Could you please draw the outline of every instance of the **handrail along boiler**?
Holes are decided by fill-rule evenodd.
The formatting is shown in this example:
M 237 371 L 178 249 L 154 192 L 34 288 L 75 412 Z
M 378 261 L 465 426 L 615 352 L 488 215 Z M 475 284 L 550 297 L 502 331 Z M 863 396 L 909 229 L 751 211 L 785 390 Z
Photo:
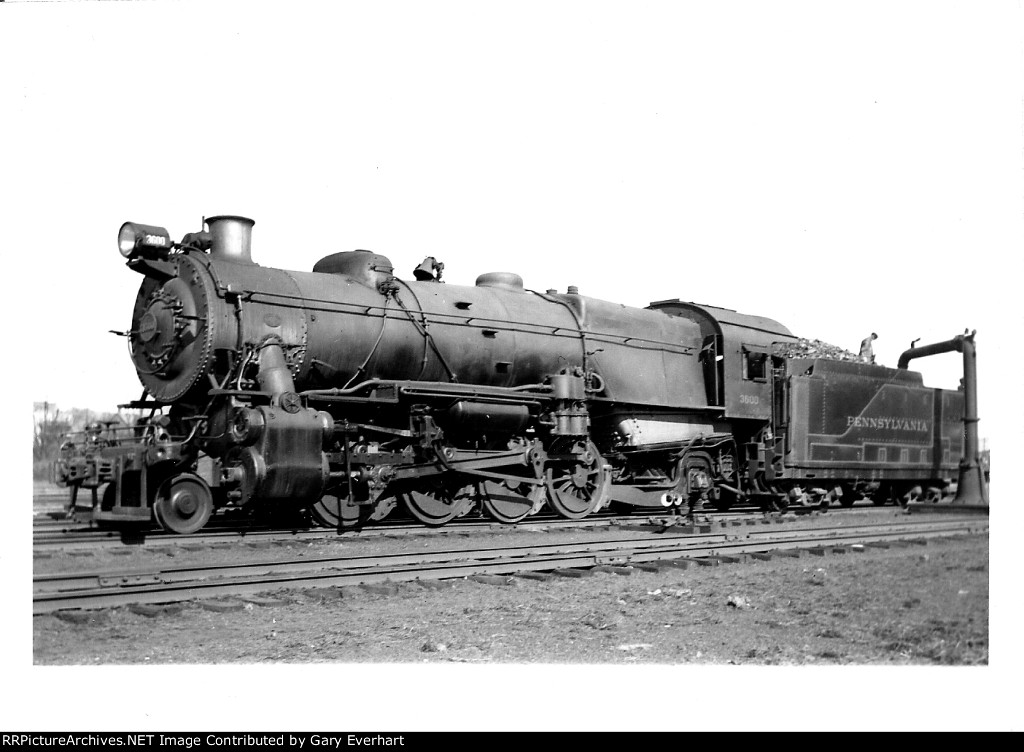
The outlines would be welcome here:
M 798 339 L 777 321 L 704 305 L 663 300 L 643 310 L 583 296 L 577 290 L 533 292 L 513 272 L 482 273 L 471 287 L 442 282 L 443 265 L 429 256 L 408 281 L 399 279 L 387 257 L 367 251 L 334 252 L 305 273 L 260 266 L 251 259 L 252 219 L 216 215 L 175 243 L 163 227 L 124 223 L 118 245 L 130 268 L 143 276 L 126 338 L 144 393 L 128 406 L 152 411 L 130 434 L 105 442 L 99 450 L 105 491 L 93 515 L 104 522 L 151 521 L 177 533 L 195 532 L 222 506 L 309 510 L 320 523 L 346 528 L 381 519 L 399 505 L 426 525 L 441 525 L 479 507 L 492 518 L 511 524 L 547 506 L 564 517 L 580 518 L 611 504 L 663 509 L 707 502 L 724 509 L 741 497 L 774 508 L 790 503 L 850 502 L 856 493 L 879 492 L 883 500 L 943 487 L 963 454 L 961 393 L 924 388 L 918 373 L 868 364 L 781 357 L 778 348 Z

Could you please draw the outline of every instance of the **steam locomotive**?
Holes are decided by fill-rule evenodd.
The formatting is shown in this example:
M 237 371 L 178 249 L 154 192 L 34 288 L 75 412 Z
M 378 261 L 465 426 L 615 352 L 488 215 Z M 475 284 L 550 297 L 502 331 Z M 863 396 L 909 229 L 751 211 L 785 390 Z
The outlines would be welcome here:
M 471 288 L 442 282 L 443 264 L 427 257 L 408 282 L 397 277 L 389 258 L 364 250 L 328 254 L 307 273 L 259 266 L 251 259 L 252 219 L 216 215 L 175 243 L 162 227 L 125 223 L 119 231 L 119 251 L 142 280 L 126 338 L 144 393 L 126 406 L 149 412 L 138 424 L 90 444 L 89 457 L 70 449 L 64 481 L 104 489 L 93 516 L 103 522 L 152 522 L 177 533 L 195 532 L 224 507 L 307 510 L 321 524 L 345 528 L 381 519 L 400 506 L 425 525 L 440 526 L 477 508 L 501 523 L 514 523 L 545 508 L 575 520 L 610 505 L 654 509 L 727 508 L 739 499 L 775 509 L 791 504 L 848 504 L 865 493 L 882 502 L 944 492 L 964 456 L 964 392 L 925 388 L 920 374 L 906 369 L 783 354 L 798 338 L 775 320 L 677 300 L 655 302 L 643 310 L 583 296 L 577 290 L 532 292 L 514 272 L 485 272 Z

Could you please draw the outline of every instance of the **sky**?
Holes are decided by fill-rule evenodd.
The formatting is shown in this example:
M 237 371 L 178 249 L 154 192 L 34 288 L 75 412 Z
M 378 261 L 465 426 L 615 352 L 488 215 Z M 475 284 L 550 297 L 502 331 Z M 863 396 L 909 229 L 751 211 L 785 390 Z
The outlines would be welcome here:
M 142 393 L 123 339 L 108 332 L 128 329 L 140 277 L 125 267 L 114 240 L 125 220 L 163 226 L 177 239 L 217 213 L 254 218 L 252 257 L 261 265 L 306 271 L 327 254 L 364 247 L 387 256 L 404 279 L 426 255 L 442 260 L 447 283 L 470 285 L 484 271 L 516 271 L 532 290 L 577 286 L 583 294 L 638 307 L 678 297 L 776 319 L 796 334 L 854 350 L 873 331 L 878 362 L 893 366 L 912 340 L 935 343 L 977 330 L 980 433 L 993 449 L 993 466 L 1013 467 L 1010 448 L 1019 434 L 1021 291 L 1024 239 L 1024 50 L 1020 2 L 378 2 L 8 2 L 0 6 L 0 236 L 8 267 L 4 318 L 16 326 L 15 352 L 6 362 L 7 392 L 26 417 L 32 400 L 105 411 Z M 958 353 L 913 361 L 929 386 L 955 388 L 962 371 Z

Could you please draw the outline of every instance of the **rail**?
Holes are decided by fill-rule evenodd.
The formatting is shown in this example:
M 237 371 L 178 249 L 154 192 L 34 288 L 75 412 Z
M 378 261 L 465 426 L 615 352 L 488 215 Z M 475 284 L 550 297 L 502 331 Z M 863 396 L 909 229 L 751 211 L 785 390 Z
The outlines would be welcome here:
M 300 589 L 457 578 L 479 575 L 503 575 L 608 566 L 638 566 L 656 561 L 683 567 L 695 562 L 713 564 L 749 555 L 765 556 L 784 551 L 819 553 L 856 550 L 855 546 L 903 544 L 929 538 L 988 533 L 987 518 L 973 517 L 964 519 L 944 518 L 905 523 L 797 530 L 758 530 L 739 537 L 724 532 L 698 535 L 665 533 L 656 538 L 604 540 L 587 543 L 568 543 L 495 548 L 464 549 L 378 556 L 337 556 L 312 559 L 286 559 L 248 563 L 154 568 L 130 572 L 118 571 L 79 572 L 38 575 L 33 579 L 33 613 L 42 614 L 64 609 L 91 609 L 133 604 L 168 603 L 233 595 L 252 595 L 280 589 Z

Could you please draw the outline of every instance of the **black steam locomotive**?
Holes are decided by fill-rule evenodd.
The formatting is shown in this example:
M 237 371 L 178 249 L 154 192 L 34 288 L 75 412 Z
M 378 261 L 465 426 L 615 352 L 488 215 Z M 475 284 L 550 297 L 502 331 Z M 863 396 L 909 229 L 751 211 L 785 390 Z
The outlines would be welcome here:
M 919 373 L 864 363 L 785 355 L 796 336 L 773 320 L 673 299 L 638 309 L 566 292 L 526 290 L 518 274 L 483 273 L 472 288 L 442 282 L 443 265 L 429 257 L 414 271 L 415 281 L 398 279 L 388 258 L 368 251 L 340 252 L 321 259 L 309 273 L 258 266 L 251 258 L 252 219 L 217 215 L 176 243 L 163 228 L 125 223 L 118 242 L 129 267 L 143 276 L 127 336 L 144 395 L 126 406 L 150 411 L 139 424 L 91 442 L 88 456 L 72 447 L 64 461 L 64 482 L 103 489 L 94 516 L 102 522 L 156 522 L 180 534 L 199 530 L 219 507 L 305 509 L 321 524 L 348 528 L 381 519 L 398 506 L 426 525 L 442 525 L 478 507 L 495 520 L 511 524 L 546 507 L 567 518 L 581 518 L 610 504 L 661 509 L 708 504 L 723 510 L 741 498 L 771 509 L 798 504 L 850 503 L 865 492 L 881 502 L 943 491 L 965 456 L 965 392 L 925 388 Z

